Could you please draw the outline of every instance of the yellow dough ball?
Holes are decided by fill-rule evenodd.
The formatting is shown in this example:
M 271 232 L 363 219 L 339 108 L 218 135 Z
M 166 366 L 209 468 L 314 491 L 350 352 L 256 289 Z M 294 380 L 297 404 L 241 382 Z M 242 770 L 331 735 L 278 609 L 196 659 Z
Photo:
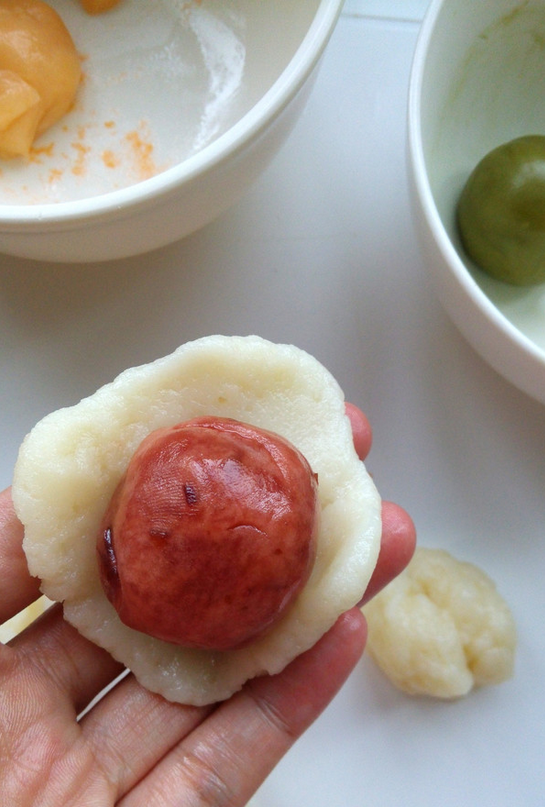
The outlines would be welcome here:
M 515 624 L 509 608 L 488 576 L 474 564 L 457 560 L 445 550 L 418 548 L 408 568 L 363 609 L 369 625 L 368 651 L 379 667 L 398 688 L 410 694 L 419 694 L 442 698 L 455 698 L 467 694 L 473 687 L 500 683 L 511 677 L 513 672 L 516 640 Z
M 103 12 L 109 10 L 118 4 L 120 0 L 81 0 L 81 3 L 85 11 L 90 14 L 98 14 Z
M 0 157 L 27 156 L 34 140 L 66 114 L 72 106 L 81 78 L 81 63 L 71 36 L 58 14 L 49 6 L 40 0 L 2 0 L 0 7 Z

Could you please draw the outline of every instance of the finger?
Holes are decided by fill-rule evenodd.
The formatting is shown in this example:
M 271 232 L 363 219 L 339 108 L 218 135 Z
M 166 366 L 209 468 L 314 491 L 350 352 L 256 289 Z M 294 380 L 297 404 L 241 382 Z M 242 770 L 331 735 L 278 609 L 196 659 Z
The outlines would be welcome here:
M 364 460 L 370 451 L 372 443 L 372 430 L 366 415 L 357 407 L 351 403 L 345 403 L 345 409 L 346 413 L 350 420 L 352 428 L 355 449 L 360 459 Z
M 155 769 L 119 802 L 119 807 L 160 807 L 171 803 L 190 804 L 194 807 L 217 804 L 228 804 L 232 807 L 242 807 L 296 740 L 318 716 L 334 697 L 361 656 L 366 638 L 366 625 L 361 613 L 356 609 L 341 617 L 336 624 L 312 649 L 298 657 L 279 675 L 255 679 L 247 684 L 242 691 L 223 704 L 162 760 Z
M 114 785 L 118 799 L 135 785 L 179 742 L 198 726 L 216 706 L 198 707 L 169 702 L 162 697 L 145 689 L 131 674 L 121 682 L 84 716 L 80 723 L 87 745 L 91 748 L 95 759 L 108 780 Z
M 76 714 L 80 713 L 99 692 L 116 678 L 124 669 L 123 665 L 113 659 L 109 653 L 86 639 L 63 618 L 61 604 L 55 604 L 10 643 L 9 648 L 14 651 L 20 668 L 28 670 L 32 669 L 42 682 L 47 682 L 59 693 L 59 697 L 71 703 Z
M 31 625 L 9 644 L 24 665 L 38 669 L 44 679 L 50 679 L 57 689 L 71 700 L 77 713 L 84 708 L 95 695 L 124 669 L 121 664 L 114 662 L 108 653 L 86 640 L 73 628 L 62 619 L 62 606 L 56 606 Z M 0 622 L 5 622 L 39 597 L 39 580 L 30 576 L 25 555 L 22 548 L 23 528 L 15 513 L 11 497 L 11 491 L 7 489 L 0 493 L 0 574 L 2 581 L 2 596 L 0 604 Z
M 178 740 L 202 721 L 208 710 L 170 704 L 158 696 L 146 691 L 131 677 L 119 686 L 85 718 L 85 731 L 90 740 L 96 747 L 96 754 L 105 760 L 100 764 L 107 766 L 109 760 L 125 760 L 120 768 L 112 767 L 109 776 L 119 776 L 119 792 L 125 792 L 148 771 L 156 759 L 162 757 Z M 413 523 L 404 510 L 386 501 L 383 505 L 383 534 L 379 560 L 366 595 L 366 601 L 401 571 L 408 562 L 414 550 L 415 532 Z M 147 741 L 142 742 L 143 735 Z
M 22 548 L 23 534 L 23 528 L 14 511 L 10 490 L 6 489 L 0 493 L 0 580 L 2 580 L 2 596 L 0 600 L 0 624 L 12 617 L 39 597 L 39 580 L 30 576 L 25 555 Z
M 405 568 L 413 555 L 416 543 L 416 532 L 414 524 L 409 515 L 399 506 L 390 502 L 382 502 L 382 529 L 381 546 L 377 563 L 364 597 L 362 604 L 370 600 Z

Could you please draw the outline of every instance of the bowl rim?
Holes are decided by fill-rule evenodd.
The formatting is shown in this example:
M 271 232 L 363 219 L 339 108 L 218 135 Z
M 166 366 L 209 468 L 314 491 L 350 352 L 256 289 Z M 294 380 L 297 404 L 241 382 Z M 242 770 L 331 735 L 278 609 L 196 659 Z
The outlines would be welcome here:
M 280 114 L 298 92 L 312 73 L 326 46 L 342 10 L 344 0 L 320 0 L 309 27 L 291 59 L 265 94 L 238 120 L 222 134 L 197 153 L 152 177 L 119 189 L 83 199 L 66 202 L 47 202 L 35 204 L 0 204 L 0 226 L 3 232 L 41 231 L 50 225 L 115 216 L 124 216 L 126 210 L 158 202 L 163 195 L 172 193 L 180 186 L 210 171 L 224 159 L 237 153 L 247 144 L 258 137 L 261 131 Z
M 545 361 L 545 351 L 526 335 L 497 307 L 474 279 L 451 241 L 437 207 L 429 179 L 424 151 L 421 119 L 422 99 L 422 88 L 431 40 L 445 0 L 432 0 L 424 17 L 417 39 L 410 72 L 407 107 L 407 137 L 409 164 L 412 175 L 412 182 L 428 227 L 440 252 L 461 286 L 476 307 L 483 314 L 489 325 L 499 331 L 504 339 L 517 344 L 528 356 L 542 363 Z

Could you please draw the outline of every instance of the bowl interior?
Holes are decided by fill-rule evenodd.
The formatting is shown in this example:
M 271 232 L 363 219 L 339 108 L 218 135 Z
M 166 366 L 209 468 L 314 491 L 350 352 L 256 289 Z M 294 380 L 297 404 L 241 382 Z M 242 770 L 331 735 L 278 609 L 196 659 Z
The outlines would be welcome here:
M 480 288 L 510 322 L 540 350 L 545 351 L 545 285 L 529 288 L 518 288 L 493 280 L 473 265 L 461 248 L 455 224 L 455 209 L 459 195 L 468 176 L 480 159 L 493 148 L 515 137 L 528 134 L 545 134 L 545 2 L 534 0 L 521 3 L 514 0 L 481 0 L 477 3 L 466 0 L 454 0 L 430 9 L 435 16 L 428 26 L 428 50 L 422 75 L 421 96 L 422 144 L 432 195 L 444 228 L 465 265 Z
M 179 165 L 219 138 L 250 111 L 278 79 L 297 52 L 321 4 L 319 0 L 275 0 L 271 2 L 237 0 L 125 0 L 111 12 L 96 16 L 86 15 L 77 0 L 48 0 L 63 18 L 83 59 L 84 78 L 74 109 L 35 144 L 30 161 L 14 160 L 1 162 L 0 217 L 4 206 L 31 206 L 85 199 L 127 187 Z

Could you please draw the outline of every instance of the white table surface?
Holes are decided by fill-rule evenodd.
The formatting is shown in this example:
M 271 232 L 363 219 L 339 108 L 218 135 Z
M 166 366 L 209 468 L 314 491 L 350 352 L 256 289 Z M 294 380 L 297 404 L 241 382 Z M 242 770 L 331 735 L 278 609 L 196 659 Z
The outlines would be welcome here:
M 127 367 L 161 357 L 184 341 L 209 333 L 258 333 L 273 340 L 292 342 L 312 352 L 332 370 L 350 398 L 368 411 L 376 437 L 368 464 L 384 497 L 396 500 L 413 515 L 422 545 L 443 547 L 486 568 L 512 606 L 520 633 L 516 675 L 510 683 L 478 691 L 453 704 L 410 698 L 396 691 L 365 657 L 331 706 L 285 759 L 256 796 L 256 807 L 512 807 L 545 805 L 542 764 L 545 729 L 545 643 L 541 617 L 545 610 L 545 494 L 545 408 L 515 389 L 484 364 L 453 327 L 436 300 L 422 267 L 410 217 L 405 160 L 405 106 L 410 64 L 425 0 L 347 0 L 309 103 L 291 138 L 263 177 L 237 206 L 204 230 L 154 254 L 110 264 L 73 266 L 47 265 L 1 256 L 0 261 L 0 485 L 9 485 L 20 440 L 43 414 L 80 399 Z

